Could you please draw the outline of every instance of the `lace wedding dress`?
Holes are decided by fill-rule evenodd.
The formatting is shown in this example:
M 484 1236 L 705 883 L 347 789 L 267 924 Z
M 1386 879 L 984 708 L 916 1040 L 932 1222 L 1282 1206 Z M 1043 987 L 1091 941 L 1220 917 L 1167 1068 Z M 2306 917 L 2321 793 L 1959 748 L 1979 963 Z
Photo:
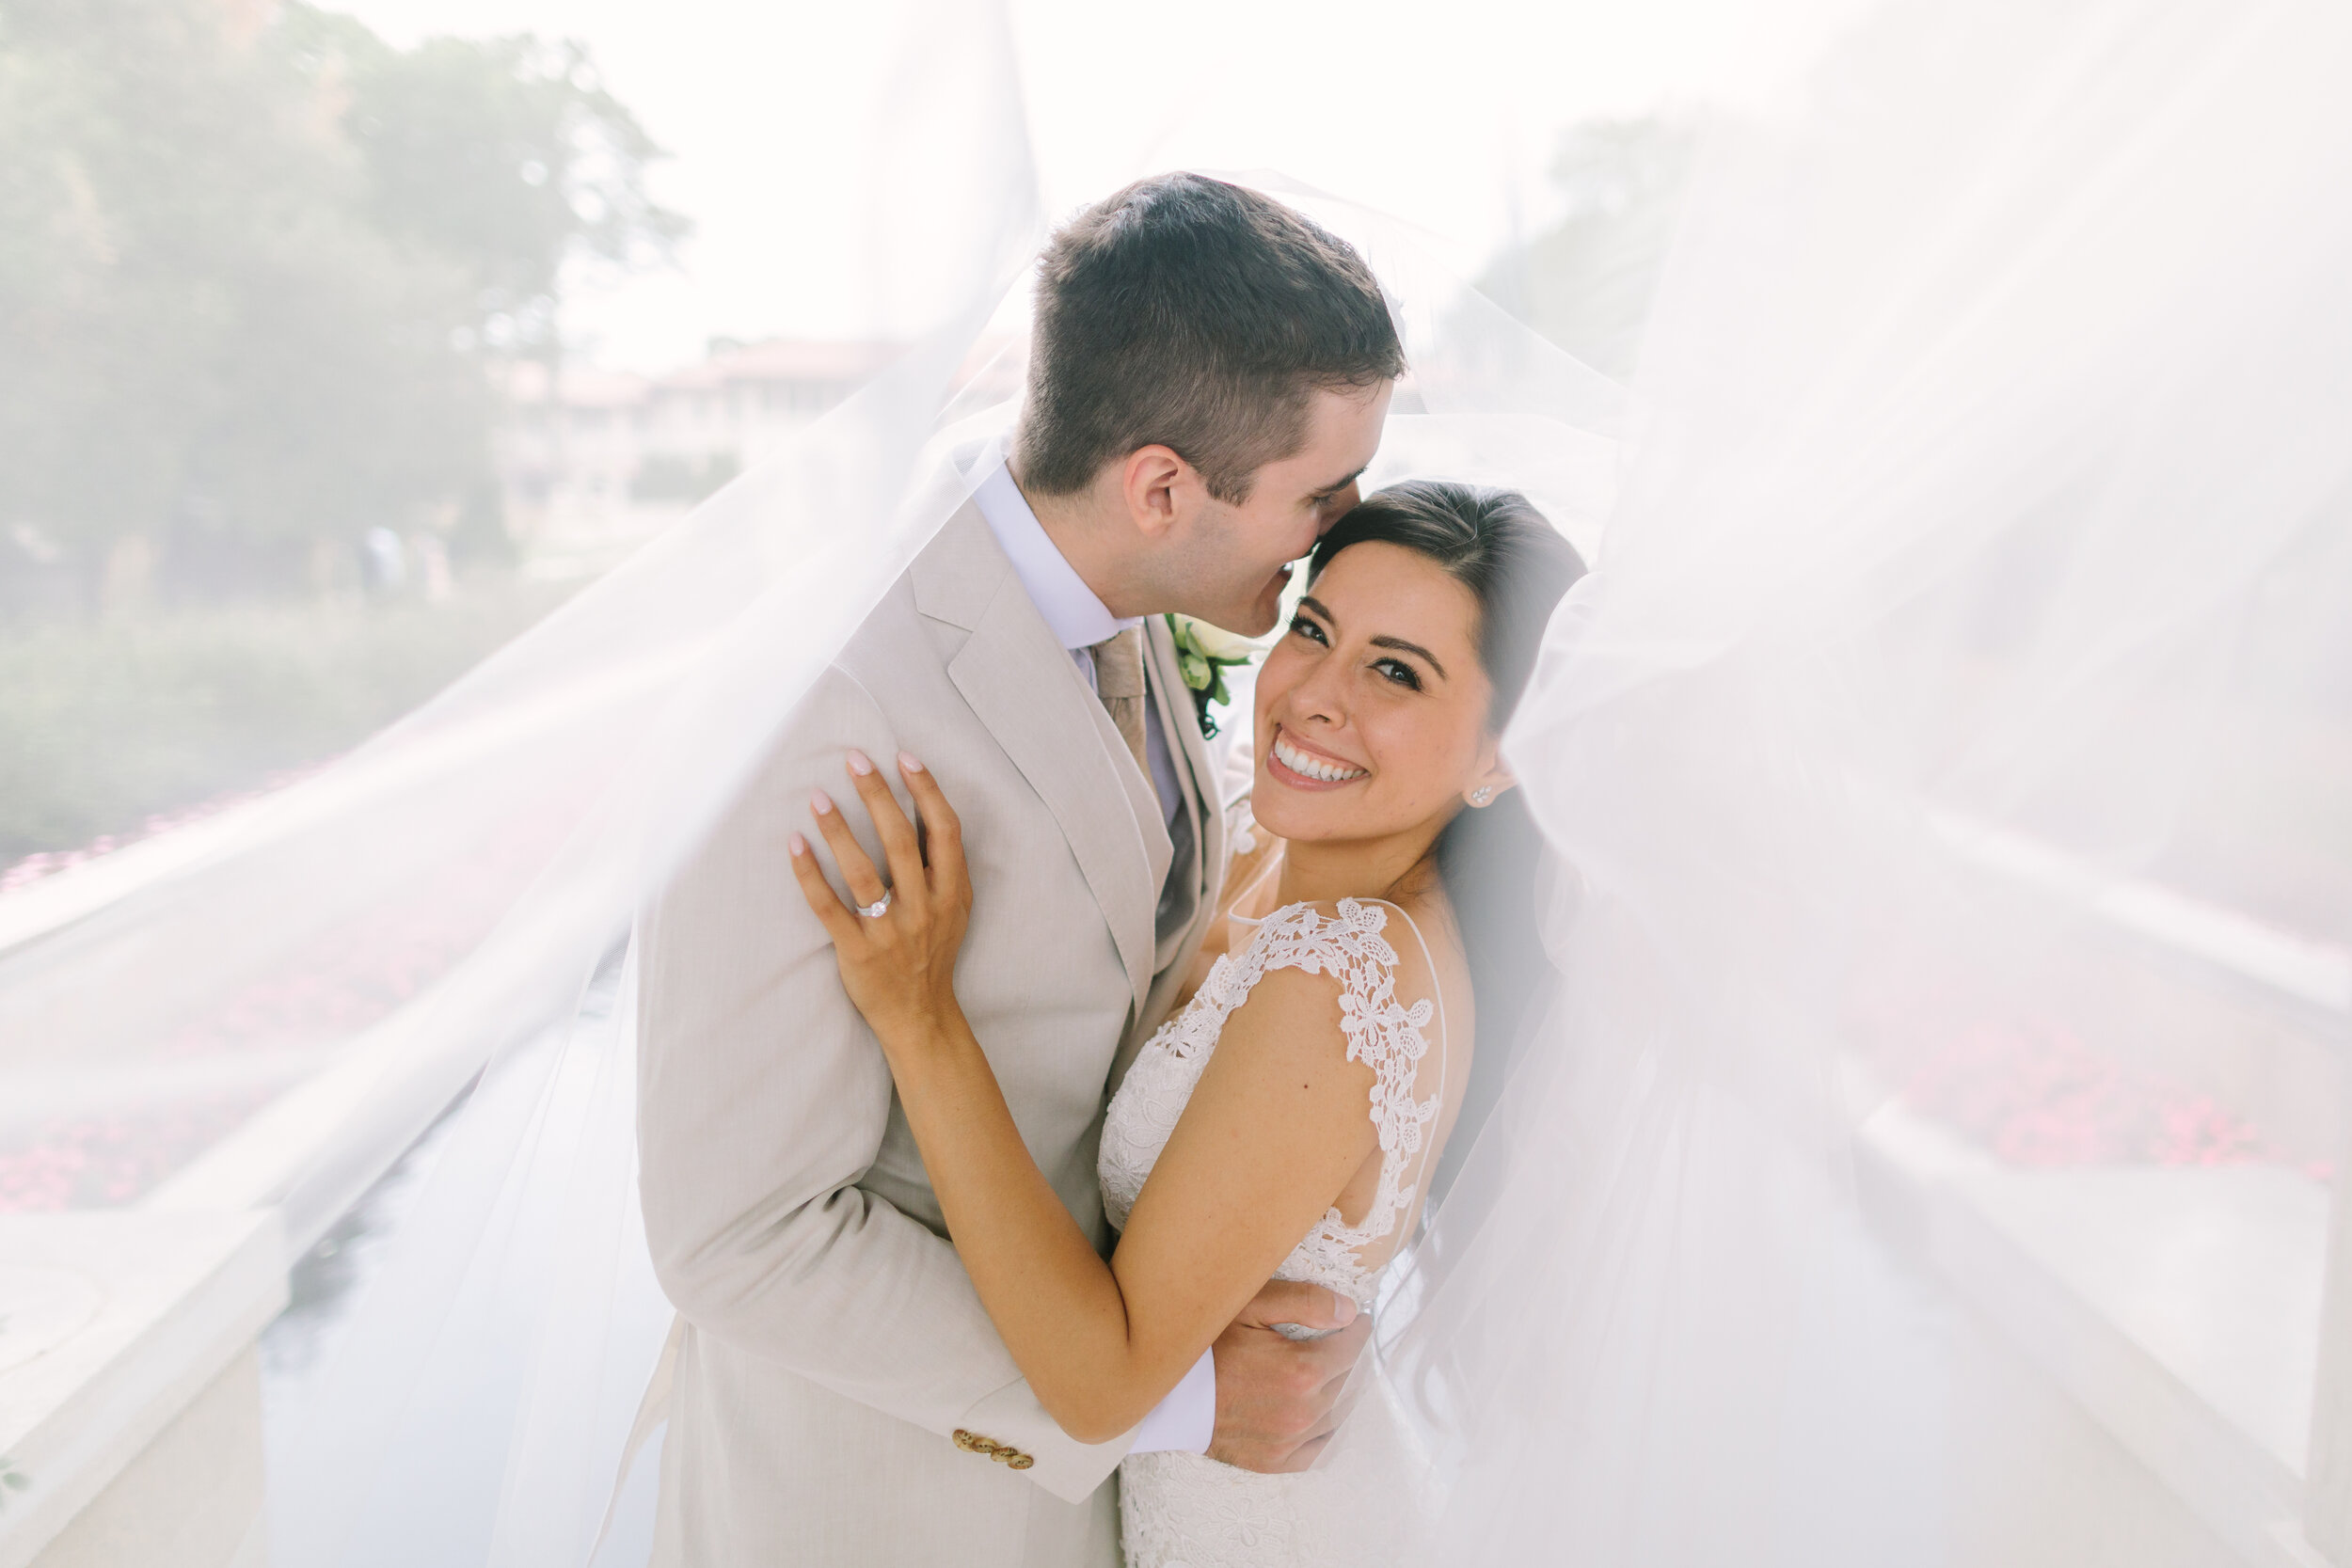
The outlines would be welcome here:
M 1145 1044 L 1108 1108 L 1098 1168 L 1111 1222 L 1122 1227 L 1216 1048 L 1225 1022 L 1268 972 L 1290 967 L 1336 978 L 1348 1058 L 1371 1066 L 1376 1078 L 1367 1111 L 1378 1130 L 1380 1159 L 1375 1194 L 1360 1220 L 1350 1225 L 1334 1206 L 1275 1272 L 1275 1278 L 1323 1285 L 1370 1309 L 1399 1228 L 1411 1213 L 1440 1109 L 1444 1040 L 1441 999 L 1404 1003 L 1396 995 L 1398 957 L 1384 934 L 1392 905 L 1343 898 L 1329 916 L 1309 904 L 1291 904 L 1256 922 L 1229 917 L 1256 933 L 1239 951 L 1219 958 L 1190 1002 Z M 1321 1464 L 1303 1474 L 1259 1475 L 1189 1452 L 1131 1455 L 1120 1466 L 1122 1530 L 1128 1568 L 1263 1568 L 1408 1561 L 1426 1527 L 1425 1466 L 1370 1353 L 1358 1367 L 1357 1408 Z M 1422 1032 L 1436 1016 L 1438 1052 Z

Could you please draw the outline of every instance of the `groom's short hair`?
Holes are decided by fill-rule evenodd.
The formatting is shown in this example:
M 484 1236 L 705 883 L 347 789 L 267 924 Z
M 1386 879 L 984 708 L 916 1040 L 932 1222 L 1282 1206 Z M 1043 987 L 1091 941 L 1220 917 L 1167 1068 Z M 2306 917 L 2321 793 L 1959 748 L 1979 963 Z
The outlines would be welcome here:
M 1187 172 L 1139 181 L 1082 213 L 1053 236 L 1041 260 L 1027 401 L 1017 443 L 1023 483 L 1044 494 L 1066 495 L 1088 487 L 1104 465 L 1153 443 L 1172 448 L 1199 471 L 1212 495 L 1232 504 L 1246 500 L 1257 469 L 1302 449 L 1312 391 L 1375 386 L 1404 372 L 1402 347 L 1376 280 L 1353 248 L 1302 215 L 1259 193 Z

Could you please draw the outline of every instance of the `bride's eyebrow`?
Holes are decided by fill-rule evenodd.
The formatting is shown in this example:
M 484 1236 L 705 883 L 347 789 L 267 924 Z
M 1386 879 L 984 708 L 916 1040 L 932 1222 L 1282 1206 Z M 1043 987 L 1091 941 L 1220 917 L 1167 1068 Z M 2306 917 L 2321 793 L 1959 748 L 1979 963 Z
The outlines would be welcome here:
M 1405 640 L 1387 636 L 1375 636 L 1368 640 L 1372 645 L 1409 653 L 1427 662 L 1435 671 L 1440 678 L 1446 678 L 1446 672 L 1441 662 L 1425 648 Z
M 1383 635 L 1367 639 L 1371 645 L 1408 653 L 1427 662 L 1441 679 L 1449 678 L 1442 663 L 1424 647 L 1406 640 Z M 1340 629 L 1338 621 L 1326 605 L 1311 595 L 1303 595 L 1298 602 L 1297 609 L 1311 612 L 1329 626 L 1334 632 Z

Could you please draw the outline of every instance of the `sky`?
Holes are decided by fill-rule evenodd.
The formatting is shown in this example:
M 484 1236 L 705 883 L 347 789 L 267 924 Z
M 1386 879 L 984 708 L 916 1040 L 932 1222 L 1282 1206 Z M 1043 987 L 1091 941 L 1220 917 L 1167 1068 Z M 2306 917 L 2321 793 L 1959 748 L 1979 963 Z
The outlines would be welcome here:
M 1430 231 L 1464 271 L 1557 215 L 1545 170 L 1563 128 L 1587 119 L 1694 110 L 1803 55 L 1842 11 L 1838 0 L 1193 0 L 1180 7 L 1106 0 L 342 0 L 343 7 L 403 47 L 429 36 L 530 32 L 584 41 L 609 85 L 672 156 L 657 168 L 656 194 L 697 224 L 673 270 L 576 289 L 565 324 L 583 359 L 652 372 L 698 359 L 711 335 L 846 337 L 875 330 L 876 190 L 905 186 L 888 246 L 940 251 L 1000 193 L 970 190 L 972 146 L 963 77 L 989 78 L 1016 104 L 1047 215 L 1061 215 L 1140 175 L 1170 167 L 1273 171 L 1405 217 Z M 929 158 L 942 189 L 908 180 L 909 157 Z

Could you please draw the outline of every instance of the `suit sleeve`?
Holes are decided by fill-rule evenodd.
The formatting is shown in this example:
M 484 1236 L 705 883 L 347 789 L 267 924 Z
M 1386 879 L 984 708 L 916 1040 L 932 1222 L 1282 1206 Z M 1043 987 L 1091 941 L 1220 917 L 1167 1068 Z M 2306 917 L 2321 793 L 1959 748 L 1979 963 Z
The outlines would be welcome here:
M 667 1296 L 697 1331 L 779 1363 L 822 1386 L 945 1436 L 962 1428 L 1032 1456 L 1029 1478 L 1073 1502 L 1094 1491 L 1127 1449 L 1129 1439 L 1089 1447 L 1064 1435 L 1028 1390 L 948 1241 L 858 1184 L 881 1149 L 894 1094 L 882 1050 L 841 988 L 829 940 L 806 906 L 789 869 L 787 835 L 809 828 L 810 789 L 844 796 L 843 753 L 853 745 L 881 760 L 896 755 L 898 740 L 874 701 L 837 668 L 821 677 L 750 784 L 640 921 L 639 1108 L 643 1203 L 652 1259 Z M 870 853 L 881 855 L 863 813 L 850 813 Z

